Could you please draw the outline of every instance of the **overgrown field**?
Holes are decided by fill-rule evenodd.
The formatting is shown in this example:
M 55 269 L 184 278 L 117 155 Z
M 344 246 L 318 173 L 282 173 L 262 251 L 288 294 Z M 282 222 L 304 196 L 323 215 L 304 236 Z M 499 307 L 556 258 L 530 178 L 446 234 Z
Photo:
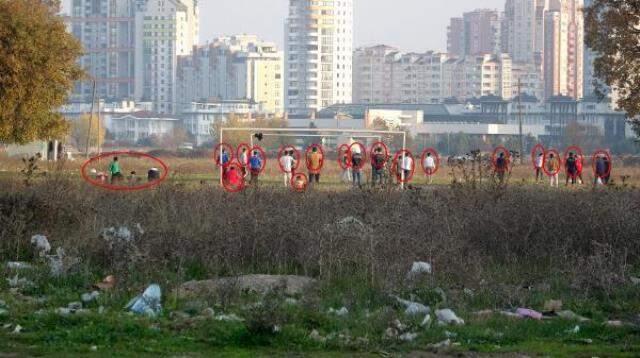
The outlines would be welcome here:
M 416 190 L 310 191 L 301 195 L 283 190 L 252 189 L 240 194 L 228 194 L 210 186 L 187 187 L 171 181 L 156 189 L 137 193 L 104 192 L 73 179 L 51 175 L 26 188 L 18 181 L 3 181 L 0 187 L 0 260 L 25 261 L 36 266 L 31 271 L 2 268 L 3 278 L 25 277 L 33 284 L 11 289 L 8 280 L 0 281 L 0 298 L 8 307 L 0 319 L 0 353 L 74 353 L 137 356 L 143 354 L 221 354 L 250 356 L 288 352 L 384 353 L 407 354 L 418 352 L 509 352 L 566 356 L 640 356 L 640 287 L 635 279 L 640 273 L 640 192 L 632 190 L 569 191 L 523 186 L 500 189 L 472 189 L 466 185 Z M 187 281 L 245 274 L 280 274 L 309 276 L 317 280 L 311 288 L 291 296 L 279 289 L 264 296 L 228 288 L 196 299 L 180 297 L 178 287 Z M 164 313 L 155 319 L 129 315 L 122 307 L 150 283 L 162 286 Z M 45 260 L 35 255 L 29 241 L 34 234 L 45 234 L 54 248 L 63 247 L 70 262 L 60 277 L 50 278 Z M 421 325 L 424 317 L 407 315 L 397 296 L 436 309 L 450 308 L 466 321 L 465 325 Z M 590 320 L 582 322 L 554 317 L 542 321 L 518 319 L 499 313 L 524 307 L 540 310 L 549 299 L 561 300 L 564 308 Z M 76 300 L 107 274 L 118 278 L 116 289 L 101 294 L 84 315 L 61 315 L 54 310 Z M 434 270 L 416 277 L 407 275 L 415 261 L 429 262 Z M 207 318 L 201 312 L 210 307 L 219 315 L 236 314 L 242 321 Z M 104 234 L 108 228 L 127 228 L 132 233 L 126 240 Z M 328 313 L 346 307 L 347 314 Z M 24 331 L 11 334 L 17 323 Z M 404 333 L 417 334 L 411 340 Z

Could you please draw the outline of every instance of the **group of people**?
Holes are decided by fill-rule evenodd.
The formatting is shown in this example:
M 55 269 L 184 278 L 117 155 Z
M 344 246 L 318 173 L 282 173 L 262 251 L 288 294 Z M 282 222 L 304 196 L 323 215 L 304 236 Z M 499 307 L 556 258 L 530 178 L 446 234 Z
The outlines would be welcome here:
M 549 153 L 546 159 L 544 153 L 539 153 L 534 162 L 536 182 L 539 182 L 543 177 L 545 170 L 544 166 L 546 166 L 546 173 L 550 179 L 550 186 L 555 187 L 559 187 L 559 175 L 562 165 L 559 156 L 554 153 Z M 584 158 L 581 154 L 570 152 L 564 164 L 566 177 L 565 186 L 569 186 L 569 181 L 573 185 L 581 185 L 584 183 L 583 176 Z M 598 156 L 595 165 L 595 172 L 594 185 L 607 185 L 610 175 L 610 162 L 608 157 L 604 156 Z
M 243 186 L 246 181 L 246 177 L 250 175 L 249 185 L 257 185 L 259 177 L 262 171 L 264 165 L 264 161 L 259 150 L 253 150 L 249 156 L 249 151 L 246 147 L 243 148 L 239 157 L 239 166 L 230 165 L 231 160 L 228 153 L 225 149 L 222 148 L 220 162 L 222 167 L 223 179 L 228 185 L 234 188 L 239 188 Z
M 130 186 L 135 186 L 142 182 L 143 178 L 139 176 L 136 171 L 132 171 L 125 177 L 122 171 L 118 156 L 114 156 L 108 167 L 107 172 L 99 171 L 94 168 L 90 172 L 94 179 L 102 184 L 106 184 L 108 183 L 112 185 L 121 184 L 126 180 L 126 184 Z M 153 167 L 147 171 L 147 181 L 152 182 L 160 179 L 160 169 Z

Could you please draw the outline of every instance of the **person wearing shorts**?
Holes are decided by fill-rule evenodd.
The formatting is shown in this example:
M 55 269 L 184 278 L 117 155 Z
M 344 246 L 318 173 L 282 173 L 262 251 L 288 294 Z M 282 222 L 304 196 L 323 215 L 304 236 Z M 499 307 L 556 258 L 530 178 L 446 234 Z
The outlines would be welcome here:
M 435 161 L 431 153 L 427 153 L 427 155 L 423 163 L 428 180 L 428 184 L 432 184 L 432 178 L 436 168 Z

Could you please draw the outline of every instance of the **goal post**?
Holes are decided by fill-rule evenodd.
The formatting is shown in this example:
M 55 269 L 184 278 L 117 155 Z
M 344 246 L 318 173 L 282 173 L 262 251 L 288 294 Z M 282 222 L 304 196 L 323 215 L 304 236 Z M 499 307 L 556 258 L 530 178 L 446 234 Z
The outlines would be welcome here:
M 407 134 L 403 131 L 395 131 L 356 129 L 312 128 L 263 128 L 241 127 L 221 127 L 219 135 L 219 143 L 224 143 L 224 132 L 249 132 L 251 146 L 253 146 L 253 135 L 256 133 L 262 133 L 268 136 L 297 137 L 301 138 L 306 137 L 339 137 L 346 135 L 352 138 L 380 138 L 385 135 L 398 136 L 402 136 L 402 155 L 403 159 L 406 152 L 406 140 Z M 219 165 L 220 175 L 220 185 L 223 186 L 223 167 Z M 219 152 L 220 157 L 219 160 L 222 164 L 222 151 Z M 402 180 L 404 182 L 404 172 L 401 171 Z

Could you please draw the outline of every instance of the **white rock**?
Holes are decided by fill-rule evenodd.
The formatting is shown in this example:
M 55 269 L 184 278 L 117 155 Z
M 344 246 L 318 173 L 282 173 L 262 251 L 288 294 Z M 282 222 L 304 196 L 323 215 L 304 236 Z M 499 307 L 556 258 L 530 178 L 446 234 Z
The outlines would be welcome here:
M 35 249 L 39 256 L 43 256 L 51 251 L 51 246 L 49 242 L 46 237 L 47 236 L 41 235 L 35 235 L 31 237 L 31 244 L 35 246 Z
M 435 314 L 439 322 L 439 323 L 448 324 L 464 325 L 464 320 L 460 318 L 450 309 L 444 309 L 440 310 L 436 310 Z
M 331 314 L 335 314 L 336 316 L 343 317 L 348 315 L 349 313 L 348 309 L 345 307 L 343 307 L 337 310 L 333 308 L 329 308 L 328 313 Z
M 399 336 L 398 338 L 403 341 L 410 342 L 414 340 L 418 337 L 418 334 L 416 333 L 408 332 Z
M 427 274 L 431 274 L 432 272 L 432 266 L 430 263 L 426 262 L 414 262 L 412 265 L 411 269 L 408 274 L 408 277 L 413 277 L 417 275 L 425 273 Z

